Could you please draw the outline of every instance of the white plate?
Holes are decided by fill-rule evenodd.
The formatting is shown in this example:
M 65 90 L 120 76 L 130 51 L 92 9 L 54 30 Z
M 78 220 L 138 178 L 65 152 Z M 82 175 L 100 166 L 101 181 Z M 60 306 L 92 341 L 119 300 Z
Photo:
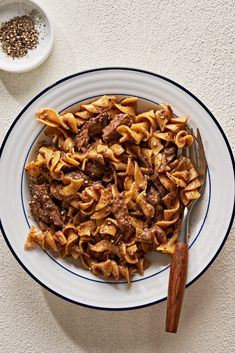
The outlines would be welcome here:
M 211 264 L 219 253 L 227 237 L 232 224 L 234 204 L 234 163 L 231 150 L 224 133 L 216 120 L 210 112 L 194 95 L 178 84 L 159 75 L 141 70 L 124 68 L 102 68 L 83 72 L 64 78 L 47 88 L 30 101 L 14 121 L 6 136 L 1 149 L 2 156 L 1 160 L 0 189 L 1 198 L 0 211 L 2 218 L 1 228 L 6 241 L 13 254 L 20 264 L 36 281 L 49 290 L 62 298 L 81 305 L 102 309 L 120 310 L 137 308 L 160 302 L 166 298 L 168 281 L 170 259 L 167 255 L 159 254 L 151 254 L 152 266 L 146 270 L 143 277 L 136 275 L 130 288 L 125 282 L 106 282 L 71 262 L 53 257 L 39 249 L 32 251 L 25 251 L 23 247 L 30 223 L 34 222 L 29 218 L 28 199 L 28 191 L 24 175 L 24 164 L 30 159 L 33 152 L 33 147 L 42 132 L 42 125 L 35 120 L 35 111 L 41 107 L 52 107 L 59 111 L 69 109 L 80 102 L 90 98 L 105 94 L 138 96 L 145 99 L 146 104 L 164 102 L 169 103 L 173 108 L 176 115 L 191 114 L 190 125 L 195 128 L 199 128 L 204 142 L 209 169 L 206 190 L 203 198 L 192 216 L 189 259 L 189 267 L 187 285 L 195 281 Z
M 27 55 L 21 58 L 17 58 L 13 59 L 12 57 L 7 55 L 2 49 L 0 44 L 0 69 L 7 71 L 16 73 L 25 72 L 33 69 L 37 67 L 43 63 L 47 58 L 52 50 L 54 38 L 54 33 L 52 24 L 46 11 L 37 0 L 0 0 L 0 25 L 5 22 L 8 21 L 16 16 L 21 16 L 29 13 L 33 10 L 37 12 L 36 21 L 40 16 L 40 20 L 36 22 L 36 26 L 35 26 L 39 33 L 39 42 L 36 48 L 28 51 Z

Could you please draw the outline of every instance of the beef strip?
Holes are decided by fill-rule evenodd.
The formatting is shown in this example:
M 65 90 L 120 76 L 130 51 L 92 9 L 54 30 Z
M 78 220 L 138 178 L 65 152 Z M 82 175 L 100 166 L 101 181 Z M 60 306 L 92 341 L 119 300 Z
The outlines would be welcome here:
M 120 138 L 120 134 L 116 131 L 117 127 L 121 126 L 122 125 L 130 126 L 133 121 L 132 117 L 126 114 L 117 114 L 111 122 L 104 128 L 103 133 L 103 140 L 107 143 L 113 144 L 114 143 Z
M 109 121 L 109 116 L 107 112 L 102 112 L 104 113 L 100 113 L 98 116 L 91 118 L 85 123 L 84 128 L 88 129 L 89 135 L 89 137 L 93 137 L 92 138 L 102 133 L 102 131 L 108 123 Z
M 175 145 L 170 144 L 162 150 L 162 161 L 160 166 L 156 171 L 157 173 L 161 173 L 166 171 L 166 168 L 168 164 L 176 158 L 176 156 L 177 150 Z
M 155 208 L 155 214 L 152 220 L 153 223 L 155 223 L 162 220 L 163 218 L 163 205 L 162 207 L 159 203 L 159 205 L 156 205 Z
M 160 197 L 162 198 L 166 195 L 167 191 L 164 187 L 159 180 L 158 176 L 157 174 L 153 174 L 150 178 L 150 179 L 159 193 Z
M 88 160 L 85 167 L 85 173 L 90 177 L 93 179 L 99 178 L 104 175 L 105 167 L 105 166 L 96 161 L 90 160 Z
M 86 147 L 89 141 L 89 138 L 93 138 L 102 133 L 102 131 L 108 123 L 109 119 L 108 113 L 104 112 L 96 116 L 89 119 L 82 127 L 80 131 L 76 136 L 75 138 L 75 142 L 78 148 L 85 147 Z
M 130 219 L 128 210 L 126 204 L 125 204 L 123 196 L 120 195 L 114 199 L 112 207 L 112 211 L 115 217 L 118 224 L 118 226 L 123 234 L 127 235 L 131 235 L 133 231 L 133 229 L 130 223 Z
M 166 162 L 167 164 L 174 160 L 176 156 L 177 150 L 176 146 L 172 145 L 171 146 L 165 147 L 163 150 L 163 154 L 165 154 L 166 158 Z
M 61 215 L 59 209 L 53 201 L 51 197 L 49 185 L 44 183 L 45 184 L 31 184 L 30 186 L 32 197 L 32 201 L 29 202 L 30 208 L 33 215 L 37 221 L 41 224 L 53 225 L 59 227 L 63 227 L 63 223 L 61 219 Z
M 161 242 L 163 242 L 165 239 L 165 234 L 163 230 L 158 226 L 156 225 L 154 225 L 150 228 L 145 228 L 142 233 L 142 234 L 137 237 L 137 240 L 140 241 L 146 242 L 151 244 L 153 240 L 154 236 L 156 236 L 157 240 Z
M 158 192 L 154 186 L 150 186 L 149 190 L 147 192 L 147 196 L 146 198 L 147 202 L 154 206 L 158 205 L 159 203 L 160 205 L 161 199 L 160 195 L 159 190 Z
M 79 150 L 82 147 L 84 147 L 88 145 L 89 139 L 89 134 L 88 129 L 82 129 L 78 135 L 76 135 L 75 140 L 74 138 L 75 143 Z
M 139 157 L 139 158 L 142 163 L 141 167 L 143 167 L 149 169 L 145 172 L 147 175 L 151 175 L 153 172 L 153 170 L 150 164 L 149 163 L 148 159 L 146 158 L 147 157 L 141 154 Z

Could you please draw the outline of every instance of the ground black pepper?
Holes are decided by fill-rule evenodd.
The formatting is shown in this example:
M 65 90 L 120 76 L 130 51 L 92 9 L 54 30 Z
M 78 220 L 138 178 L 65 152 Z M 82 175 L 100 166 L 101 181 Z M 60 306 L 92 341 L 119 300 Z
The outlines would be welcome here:
M 0 41 L 2 45 L 2 48 L 5 53 L 13 58 L 20 58 L 26 55 L 28 51 L 37 47 L 39 40 L 39 34 L 35 27 L 36 22 L 35 21 L 35 14 L 33 11 L 28 14 L 21 16 L 17 16 L 10 20 L 2 24 L 0 28 Z

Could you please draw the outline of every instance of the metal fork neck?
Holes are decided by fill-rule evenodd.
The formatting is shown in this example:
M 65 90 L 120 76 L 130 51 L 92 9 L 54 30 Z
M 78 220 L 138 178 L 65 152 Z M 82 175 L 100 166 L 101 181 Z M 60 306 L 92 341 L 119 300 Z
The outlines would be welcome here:
M 188 240 L 188 227 L 189 215 L 190 211 L 188 207 L 185 207 L 183 213 L 182 220 L 181 224 L 180 231 L 178 239 L 178 242 L 185 243 L 187 244 Z

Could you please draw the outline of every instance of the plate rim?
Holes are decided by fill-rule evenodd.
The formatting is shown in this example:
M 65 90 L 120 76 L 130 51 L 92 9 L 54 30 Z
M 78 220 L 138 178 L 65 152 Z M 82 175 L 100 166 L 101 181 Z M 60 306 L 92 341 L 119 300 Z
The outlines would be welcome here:
M 229 153 L 232 165 L 234 180 L 235 185 L 235 162 L 232 150 L 224 131 L 215 117 L 202 101 L 198 98 L 190 91 L 180 84 L 175 81 L 164 76 L 151 71 L 137 68 L 117 66 L 110 66 L 106 67 L 102 67 L 80 71 L 62 78 L 56 81 L 42 90 L 29 101 L 19 113 L 10 126 L 4 138 L 0 148 L 0 159 L 9 136 L 17 122 L 28 108 L 42 95 L 54 87 L 65 81 L 78 76 L 99 71 L 120 70 L 138 72 L 156 77 L 168 82 L 179 88 L 190 96 L 207 112 L 215 123 L 221 134 L 226 144 L 227 149 Z M 156 301 L 131 307 L 112 308 L 108 307 L 99 307 L 99 306 L 82 303 L 64 296 L 61 294 L 50 288 L 40 280 L 24 265 L 15 252 L 8 239 L 0 218 L 0 229 L 7 244 L 11 252 L 17 261 L 28 274 L 33 279 L 44 288 L 58 297 L 71 303 L 92 309 L 111 311 L 123 311 L 139 309 L 160 303 L 166 300 L 167 296 Z M 204 274 L 216 259 L 221 251 L 227 239 L 231 229 L 235 215 L 235 199 L 234 197 L 233 208 L 229 224 L 222 242 L 213 257 L 204 269 L 191 281 L 185 286 L 188 287 L 192 284 Z

